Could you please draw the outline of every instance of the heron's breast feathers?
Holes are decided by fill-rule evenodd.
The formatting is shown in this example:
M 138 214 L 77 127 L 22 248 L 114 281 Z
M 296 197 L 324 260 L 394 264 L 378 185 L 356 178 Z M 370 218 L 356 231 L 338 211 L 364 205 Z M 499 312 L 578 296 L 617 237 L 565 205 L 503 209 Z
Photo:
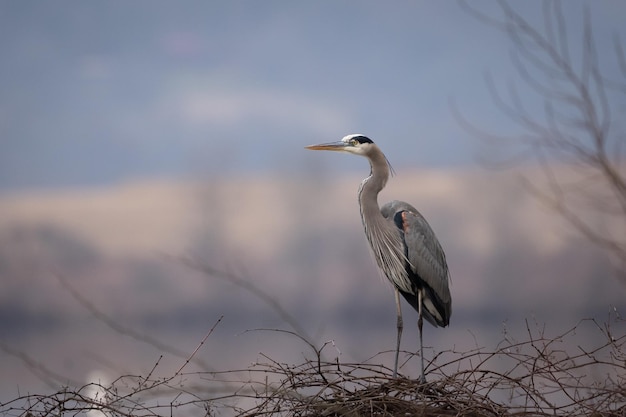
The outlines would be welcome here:
M 364 222 L 365 232 L 371 248 L 373 256 L 382 272 L 391 282 L 395 286 L 402 291 L 409 292 L 413 292 L 413 287 L 407 269 L 408 259 L 405 252 L 401 234 L 395 228 L 385 227 L 387 224 L 371 226 Z

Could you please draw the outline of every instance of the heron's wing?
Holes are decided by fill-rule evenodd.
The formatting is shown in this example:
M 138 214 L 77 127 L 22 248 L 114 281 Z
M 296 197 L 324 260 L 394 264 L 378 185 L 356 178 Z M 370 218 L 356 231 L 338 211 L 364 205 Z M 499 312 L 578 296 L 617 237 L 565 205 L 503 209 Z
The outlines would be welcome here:
M 436 299 L 432 300 L 445 322 L 449 319 L 451 308 L 451 297 L 449 289 L 449 274 L 445 254 L 439 242 L 431 228 L 423 216 L 416 210 L 410 206 L 397 210 L 394 216 L 394 220 L 397 226 L 403 230 L 406 247 L 406 255 L 413 273 L 429 287 Z

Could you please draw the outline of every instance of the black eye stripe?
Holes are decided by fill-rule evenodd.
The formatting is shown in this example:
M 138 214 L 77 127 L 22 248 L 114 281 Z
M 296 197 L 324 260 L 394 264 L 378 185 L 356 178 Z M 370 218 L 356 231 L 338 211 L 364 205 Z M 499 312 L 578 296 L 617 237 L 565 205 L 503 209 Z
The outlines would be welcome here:
M 369 143 L 373 143 L 373 141 L 367 137 L 365 136 L 356 136 L 351 139 L 354 140 L 360 143 L 360 144 Z

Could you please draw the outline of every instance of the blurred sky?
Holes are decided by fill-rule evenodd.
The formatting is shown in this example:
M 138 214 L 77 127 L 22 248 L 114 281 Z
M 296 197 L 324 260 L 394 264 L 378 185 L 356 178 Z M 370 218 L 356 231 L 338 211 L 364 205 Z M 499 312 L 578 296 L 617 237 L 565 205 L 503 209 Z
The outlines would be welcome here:
M 180 177 L 195 173 L 285 171 L 297 170 L 310 156 L 301 148 L 307 144 L 335 140 L 349 133 L 366 133 L 381 145 L 395 166 L 440 167 L 466 166 L 475 163 L 475 143 L 456 123 L 449 108 L 452 98 L 467 117 L 488 128 L 505 129 L 508 121 L 495 111 L 485 86 L 484 73 L 489 70 L 503 86 L 515 74 L 509 57 L 510 43 L 503 34 L 470 16 L 456 1 L 418 1 L 406 2 L 350 1 L 289 2 L 283 1 L 222 1 L 46 2 L 28 1 L 0 2 L 0 191 L 33 188 L 100 185 L 150 177 Z M 562 4 L 572 44 L 580 44 L 583 7 L 590 8 L 600 57 L 612 54 L 612 36 L 623 31 L 626 3 L 614 1 L 567 1 Z M 516 2 L 514 6 L 532 22 L 541 22 L 542 2 Z M 496 2 L 479 2 L 481 10 L 498 15 Z M 351 169 L 361 162 L 348 157 L 338 165 Z

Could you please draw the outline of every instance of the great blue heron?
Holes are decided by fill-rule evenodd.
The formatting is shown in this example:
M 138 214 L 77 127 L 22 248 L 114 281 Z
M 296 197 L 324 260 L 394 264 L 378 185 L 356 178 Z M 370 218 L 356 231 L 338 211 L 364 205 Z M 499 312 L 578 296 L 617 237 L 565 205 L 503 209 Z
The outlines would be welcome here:
M 421 369 L 421 381 L 425 383 L 422 328 L 424 318 L 434 326 L 448 326 L 451 313 L 451 297 L 449 289 L 449 273 L 444 252 L 433 231 L 423 216 L 412 206 L 407 203 L 395 200 L 379 208 L 377 197 L 379 193 L 385 186 L 390 175 L 391 167 L 386 157 L 377 145 L 369 138 L 360 134 L 350 134 L 337 142 L 306 146 L 311 150 L 324 150 L 345 152 L 363 156 L 369 160 L 371 168 L 370 175 L 362 181 L 358 193 L 358 197 L 362 222 L 374 257 L 379 267 L 394 287 L 397 316 L 397 339 L 393 377 L 397 376 L 398 360 L 403 324 L 400 299 L 400 294 L 417 310 L 420 345 Z

